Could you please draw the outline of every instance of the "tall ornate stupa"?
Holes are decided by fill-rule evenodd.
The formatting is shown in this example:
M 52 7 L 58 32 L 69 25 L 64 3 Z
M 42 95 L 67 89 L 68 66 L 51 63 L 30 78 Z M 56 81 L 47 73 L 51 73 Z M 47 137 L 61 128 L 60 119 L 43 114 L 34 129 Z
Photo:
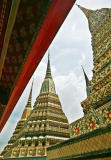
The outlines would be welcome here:
M 13 145 L 16 141 L 19 134 L 19 133 L 23 127 L 25 122 L 26 122 L 27 119 L 31 112 L 31 104 L 32 96 L 32 92 L 33 82 L 31 88 L 29 95 L 27 103 L 24 110 L 21 118 L 18 122 L 14 132 L 13 135 L 8 142 L 8 144 L 4 149 L 2 153 L 2 155 L 6 155 L 4 154 L 8 155 L 7 154 L 10 150 Z
M 87 18 L 92 38 L 93 60 L 94 66 L 93 71 L 93 75 L 92 80 L 89 81 L 84 69 L 83 70 L 86 83 L 87 98 L 81 103 L 84 112 L 84 116 L 75 122 L 71 123 L 71 139 L 60 143 L 54 146 L 48 147 L 48 154 L 47 159 L 50 160 L 60 159 L 64 159 L 73 160 L 71 159 L 80 160 L 90 159 L 99 160 L 111 160 L 111 8 L 104 8 L 96 10 L 92 10 L 79 6 L 79 7 L 84 13 Z
M 95 11 L 87 9 L 83 7 L 79 6 L 79 8 L 83 11 L 87 18 L 88 19 L 89 29 L 91 33 L 92 37 L 92 41 L 93 57 L 94 68 L 93 69 L 93 75 L 92 79 L 88 84 L 89 94 L 86 100 L 81 103 L 85 114 L 86 114 L 92 111 L 92 112 L 104 107 L 107 106 L 106 108 L 110 107 L 111 99 L 111 55 L 111 13 L 111 9 L 107 8 L 103 8 Z
M 85 70 L 83 70 L 86 82 L 87 97 L 81 104 L 83 108 L 84 113 L 84 117 L 82 118 L 78 121 L 74 122 L 71 124 L 72 130 L 72 137 L 75 137 L 95 130 L 103 127 L 107 127 L 106 128 L 110 125 L 111 121 L 111 24 L 111 9 L 107 8 L 103 8 L 98 10 L 93 10 L 87 9 L 78 5 L 78 6 L 84 13 L 87 18 L 89 26 L 89 29 L 91 33 L 92 39 L 93 59 L 94 66 L 93 71 L 93 76 L 91 81 L 89 81 L 84 71 Z
M 20 157 L 36 157 L 45 156 L 47 155 L 46 150 L 46 148 L 59 142 L 66 140 L 70 137 L 70 133 L 69 124 L 67 119 L 62 109 L 62 107 L 58 96 L 56 93 L 55 86 L 54 82 L 52 78 L 50 64 L 49 55 L 48 57 L 48 61 L 45 79 L 43 81 L 39 96 L 38 96 L 34 105 L 34 107 L 27 119 L 23 127 L 17 136 L 16 140 L 11 147 L 11 148 L 5 155 L 4 153 L 4 157 L 9 157 L 13 158 Z
M 71 137 L 78 138 L 78 143 L 81 137 L 87 140 L 84 143 L 83 148 L 85 148 L 84 153 L 81 147 L 81 150 L 79 147 L 79 152 L 76 153 L 79 154 L 84 154 L 90 155 L 90 157 L 96 156 L 94 157 L 106 157 L 108 156 L 110 152 L 111 144 L 109 140 L 111 136 L 111 9 L 109 8 L 104 8 L 96 10 L 92 10 L 79 6 L 79 7 L 83 12 L 87 18 L 89 26 L 89 28 L 92 38 L 93 61 L 94 65 L 93 71 L 93 75 L 92 80 L 89 81 L 84 71 L 84 74 L 86 82 L 87 97 L 81 104 L 83 108 L 84 113 L 84 117 L 72 123 L 71 126 L 72 133 Z M 91 153 L 95 154 L 92 156 Z M 81 141 L 82 145 L 83 141 Z

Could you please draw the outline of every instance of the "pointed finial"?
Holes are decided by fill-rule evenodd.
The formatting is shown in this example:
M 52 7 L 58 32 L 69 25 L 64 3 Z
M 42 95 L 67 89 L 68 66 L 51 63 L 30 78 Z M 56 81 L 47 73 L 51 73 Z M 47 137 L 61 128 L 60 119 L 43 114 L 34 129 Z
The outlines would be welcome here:
M 82 65 L 81 64 L 84 75 L 86 84 L 86 88 L 87 96 L 89 95 L 89 89 L 88 88 L 89 80 L 86 74 Z
M 76 5 L 83 11 L 87 18 L 91 17 L 90 16 L 93 12 L 93 10 L 90 10 L 83 7 L 77 4 Z
M 50 51 L 48 49 L 48 60 L 50 60 Z
M 31 86 L 31 87 L 28 99 L 27 104 L 25 107 L 24 111 L 21 118 L 22 120 L 26 120 L 27 118 L 30 114 L 31 110 L 31 106 L 32 94 L 33 83 L 34 79 L 33 80 Z
M 46 73 L 45 79 L 48 78 L 52 78 L 51 74 L 50 61 L 50 52 L 48 50 L 48 61 Z
M 33 85 L 34 81 L 34 79 L 33 77 L 31 87 L 30 94 L 32 94 Z
M 89 80 L 86 74 L 82 65 L 81 64 L 84 75 L 86 83 L 86 86 L 88 86 Z
M 32 94 L 32 90 L 33 86 L 34 78 L 33 78 L 30 91 L 28 101 L 26 107 L 27 109 L 27 107 L 31 107 Z
M 31 90 L 33 88 L 34 78 L 33 76 L 31 87 Z

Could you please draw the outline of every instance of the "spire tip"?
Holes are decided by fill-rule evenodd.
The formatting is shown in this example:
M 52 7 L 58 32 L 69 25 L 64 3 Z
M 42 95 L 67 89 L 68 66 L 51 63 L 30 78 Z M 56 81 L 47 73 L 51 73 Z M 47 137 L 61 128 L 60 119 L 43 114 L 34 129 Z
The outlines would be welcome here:
M 93 11 L 94 10 L 87 9 L 77 4 L 76 4 L 78 7 L 79 8 L 83 11 L 87 18 L 89 18 Z
M 48 50 L 48 61 L 50 58 L 50 50 Z
M 80 5 L 76 4 L 76 7 L 77 5 L 80 9 Z

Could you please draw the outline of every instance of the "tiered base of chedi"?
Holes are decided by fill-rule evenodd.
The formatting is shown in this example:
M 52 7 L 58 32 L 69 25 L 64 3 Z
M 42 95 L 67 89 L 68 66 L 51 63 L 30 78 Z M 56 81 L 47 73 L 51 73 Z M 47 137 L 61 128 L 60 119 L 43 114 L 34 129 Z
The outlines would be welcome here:
M 84 117 L 77 121 L 78 122 L 74 122 L 71 124 L 72 132 L 72 137 L 78 136 L 92 131 L 101 128 L 109 128 L 111 123 L 111 9 L 105 8 L 99 10 L 93 11 L 94 10 L 89 10 L 79 6 L 80 8 L 85 14 L 88 19 L 89 24 L 89 28 L 92 36 L 93 59 L 94 63 L 93 73 L 93 77 L 91 81 L 88 81 L 85 74 L 85 76 L 87 89 L 87 99 L 82 102 L 81 104 L 83 108 L 84 113 Z
M 34 107 L 27 119 L 23 127 L 17 136 L 16 140 L 12 145 L 10 149 L 4 155 L 3 153 L 4 158 L 8 158 L 27 157 L 36 157 L 45 156 L 47 155 L 46 148 L 59 142 L 69 139 L 70 135 L 69 124 L 67 119 L 62 109 L 61 103 L 60 103 L 58 95 L 56 94 L 54 82 L 51 75 L 50 62 L 48 58 L 48 63 L 47 68 L 46 75 L 42 85 L 40 93 L 35 102 Z
M 8 142 L 8 144 L 4 149 L 1 155 L 2 156 L 9 154 L 8 153 L 11 149 L 13 145 L 16 141 L 18 136 L 26 121 L 31 112 L 31 106 L 32 92 L 32 85 L 31 88 L 29 96 L 28 101 L 26 105 L 21 118 L 18 122 L 17 124 L 14 132 L 13 135 Z

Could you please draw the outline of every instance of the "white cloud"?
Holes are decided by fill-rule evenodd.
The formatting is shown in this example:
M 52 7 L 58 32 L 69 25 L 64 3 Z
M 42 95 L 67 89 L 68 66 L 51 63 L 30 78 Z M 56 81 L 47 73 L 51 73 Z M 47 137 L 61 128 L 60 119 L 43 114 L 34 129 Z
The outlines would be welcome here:
M 71 122 L 75 120 L 76 120 L 82 116 L 83 116 L 82 107 L 81 109 L 80 102 L 86 97 L 84 81 L 82 82 L 80 77 L 78 77 L 72 72 L 71 71 L 68 75 L 64 75 L 58 76 L 54 78 L 55 83 L 57 92 L 60 98 L 60 100 L 62 104 L 63 109 L 68 118 L 69 122 Z

